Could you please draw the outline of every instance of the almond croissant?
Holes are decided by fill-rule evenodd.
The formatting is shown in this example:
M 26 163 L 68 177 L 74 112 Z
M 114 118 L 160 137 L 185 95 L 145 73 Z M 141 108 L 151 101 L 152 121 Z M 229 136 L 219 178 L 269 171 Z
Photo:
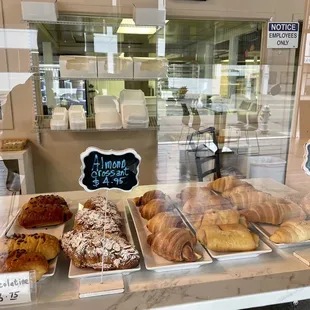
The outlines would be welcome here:
M 193 262 L 199 260 L 202 256 L 195 252 L 194 248 L 197 242 L 195 237 L 190 231 L 186 229 L 176 228 L 170 229 L 165 229 L 155 234 L 149 235 L 147 241 L 151 248 L 153 252 L 162 257 L 170 261 L 181 262 Z

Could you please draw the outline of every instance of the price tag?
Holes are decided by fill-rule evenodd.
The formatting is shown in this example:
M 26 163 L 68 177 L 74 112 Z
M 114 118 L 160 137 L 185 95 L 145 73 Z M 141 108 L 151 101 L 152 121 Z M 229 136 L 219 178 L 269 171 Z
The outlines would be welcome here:
M 30 272 L 17 272 L 15 273 L 6 273 L 0 274 L 0 306 L 6 305 L 10 305 L 23 303 L 27 303 L 31 302 L 31 277 Z

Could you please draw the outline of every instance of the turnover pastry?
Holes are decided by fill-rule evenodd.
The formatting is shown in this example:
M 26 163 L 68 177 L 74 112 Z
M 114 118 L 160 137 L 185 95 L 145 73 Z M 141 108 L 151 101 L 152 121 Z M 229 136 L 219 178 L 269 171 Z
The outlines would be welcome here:
M 212 210 L 229 209 L 233 207 L 230 202 L 230 201 L 218 195 L 212 194 L 214 195 L 210 195 L 198 198 L 192 198 L 187 201 L 183 207 L 183 212 L 187 213 L 188 214 L 201 214 L 207 211 L 208 210 Z
M 72 218 L 72 213 L 69 209 L 67 204 L 64 199 L 58 196 L 50 195 L 42 195 L 30 199 L 29 202 L 24 205 L 18 219 L 19 224 L 23 227 L 28 228 L 40 227 L 45 226 L 51 226 L 61 224 L 67 221 Z
M 48 272 L 49 268 L 48 262 L 44 256 L 38 253 L 29 253 L 25 250 L 16 250 L 7 255 L 8 254 L 2 254 L 0 259 L 4 262 L 1 264 L 0 273 L 15 272 L 32 271 L 33 269 L 36 273 L 36 280 L 39 281 L 44 274 Z
M 310 239 L 310 221 L 302 220 L 298 219 L 294 219 L 285 222 L 281 224 L 281 226 L 276 230 L 274 234 L 270 236 L 270 240 L 276 243 L 296 243 L 306 241 Z
M 55 237 L 48 234 L 40 233 L 38 234 L 33 234 L 29 235 L 23 234 L 15 234 L 9 237 L 0 240 L 0 253 L 8 253 L 12 252 L 16 250 L 24 250 L 30 253 L 38 253 L 44 256 L 48 260 L 55 258 L 59 254 L 60 250 L 59 240 Z
M 186 187 L 177 195 L 177 199 L 178 197 L 182 202 L 183 204 L 187 202 L 186 201 L 193 198 L 202 199 L 205 197 L 213 195 L 213 194 L 210 190 L 205 187 Z
M 240 213 L 246 217 L 249 222 L 260 223 L 265 223 L 269 224 L 278 225 L 290 219 L 296 218 L 305 219 L 306 215 L 302 209 L 296 204 L 280 200 L 276 201 L 272 200 L 270 201 L 266 201 L 258 205 L 251 205 L 249 209 L 240 211 Z
M 167 228 L 172 228 L 179 227 L 177 228 L 185 227 L 185 226 L 180 216 L 172 212 L 162 212 L 157 214 L 149 220 L 147 226 L 148 230 L 152 233 L 157 233 L 157 232 Z
M 71 259 L 74 265 L 79 268 L 92 268 L 96 270 L 102 270 L 102 259 L 104 259 L 103 266 L 103 270 L 128 269 L 138 267 L 140 259 L 138 251 L 127 241 L 119 236 L 108 234 L 104 234 L 103 232 L 91 230 L 87 231 L 78 231 L 75 230 L 65 233 L 61 241 L 62 247 L 67 256 Z
M 259 237 L 255 234 L 249 231 L 244 225 L 238 224 L 229 224 L 227 225 L 207 225 L 202 227 L 198 230 L 196 235 L 198 240 L 209 249 L 213 251 L 220 252 L 235 252 L 250 251 L 254 250 L 258 247 L 259 243 Z
M 109 215 L 105 214 L 105 212 L 84 208 L 78 211 L 75 217 L 75 224 L 74 229 L 79 230 L 96 230 L 105 231 L 112 234 L 123 235 L 121 228 L 123 223 L 121 216 L 117 214 L 113 218 Z
M 140 209 L 141 216 L 145 219 L 149 220 L 157 214 L 161 212 L 164 212 L 172 210 L 174 207 L 174 206 L 171 200 L 155 199 L 154 199 L 150 201 Z
M 186 229 L 176 228 L 170 228 L 159 231 L 155 234 L 149 235 L 147 241 L 151 248 L 153 252 L 162 257 L 170 261 L 181 262 L 193 262 L 198 260 L 202 257 L 200 253 L 195 252 L 194 248 L 197 242 L 195 237 L 190 231 Z
M 162 191 L 158 190 L 153 190 L 146 192 L 142 197 L 138 197 L 134 199 L 134 201 L 137 207 L 145 205 L 149 202 L 154 199 L 162 199 L 162 200 L 166 199 L 166 196 Z

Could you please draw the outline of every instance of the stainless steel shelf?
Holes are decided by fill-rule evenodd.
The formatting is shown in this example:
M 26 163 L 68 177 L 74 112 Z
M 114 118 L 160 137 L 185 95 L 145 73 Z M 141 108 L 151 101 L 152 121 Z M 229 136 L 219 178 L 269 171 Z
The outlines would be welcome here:
M 149 127 L 147 128 L 139 128 L 123 129 L 125 128 L 119 129 L 112 129 L 100 130 L 96 129 L 95 124 L 95 118 L 93 117 L 87 117 L 86 122 L 87 120 L 87 129 L 81 130 L 73 130 L 69 129 L 63 130 L 51 130 L 50 128 L 50 124 L 51 116 L 41 115 L 37 115 L 35 119 L 35 127 L 34 131 L 37 132 L 107 132 L 128 131 L 148 131 L 146 130 L 152 131 L 157 130 L 159 129 L 159 125 L 157 123 L 157 118 L 155 117 L 150 117 L 149 120 Z

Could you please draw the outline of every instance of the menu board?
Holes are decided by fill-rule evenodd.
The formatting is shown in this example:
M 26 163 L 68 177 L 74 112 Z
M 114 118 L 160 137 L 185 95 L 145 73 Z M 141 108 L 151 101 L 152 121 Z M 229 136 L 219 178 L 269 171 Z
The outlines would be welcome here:
M 86 151 L 81 154 L 82 167 L 81 168 L 81 176 L 79 182 L 80 184 L 86 191 L 91 192 L 101 189 L 105 189 L 109 190 L 114 189 L 118 189 L 124 191 L 131 191 L 134 187 L 138 186 L 139 181 L 138 177 L 139 173 L 139 167 L 141 160 L 141 158 L 135 150 L 131 149 L 127 149 L 120 151 L 111 150 L 109 151 L 102 150 L 94 147 L 89 147 Z

